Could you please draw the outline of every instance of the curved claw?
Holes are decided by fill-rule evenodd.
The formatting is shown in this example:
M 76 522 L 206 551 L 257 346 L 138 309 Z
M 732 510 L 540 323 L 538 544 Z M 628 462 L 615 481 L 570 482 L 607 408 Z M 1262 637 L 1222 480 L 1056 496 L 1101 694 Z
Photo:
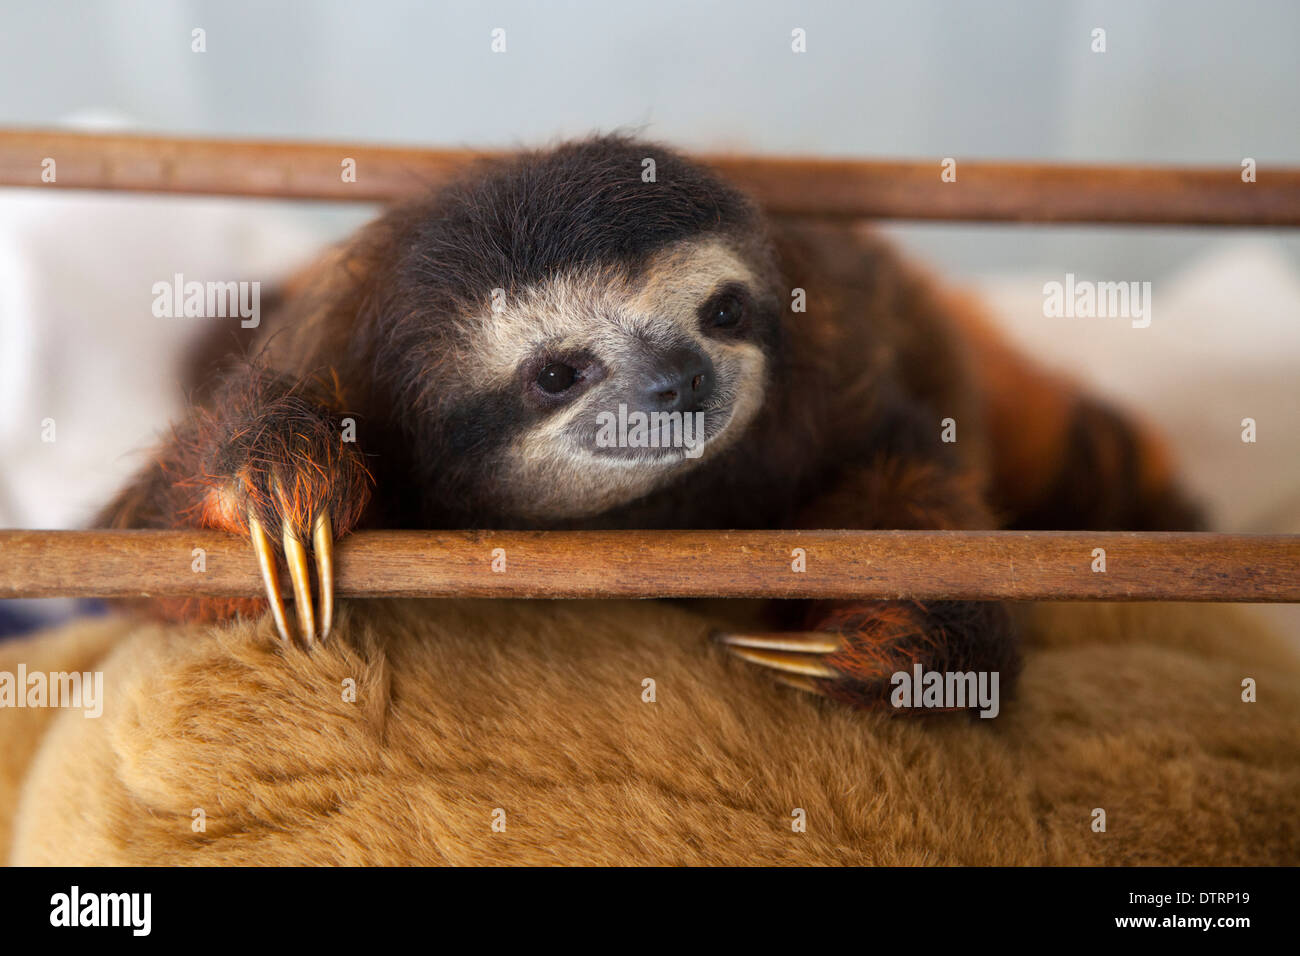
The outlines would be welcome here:
M 282 522 L 282 543 L 296 604 L 299 629 L 304 646 L 309 649 L 319 640 L 323 641 L 331 631 L 334 608 L 334 560 L 332 523 L 327 513 L 321 513 L 313 520 L 312 545 L 320 591 L 321 629 L 317 632 L 307 548 L 294 532 L 288 520 Z M 280 595 L 275 555 L 265 528 L 250 510 L 248 516 L 250 534 L 265 586 L 269 604 L 282 640 L 286 643 L 291 641 L 284 602 Z M 284 503 L 283 493 L 277 484 L 276 492 Z
M 334 603 L 333 574 L 333 535 L 330 519 L 327 513 L 322 513 L 316 518 L 313 534 L 313 545 L 320 591 L 321 615 L 320 639 L 323 643 L 331 631 Z
M 736 646 L 729 649 L 733 654 L 747 661 L 785 673 L 825 679 L 834 679 L 839 676 L 838 672 L 821 661 L 818 655 L 762 650 Z
M 844 642 L 840 635 L 829 632 L 774 632 L 757 634 L 717 634 L 718 640 L 732 647 L 743 647 L 774 651 L 781 651 L 810 654 L 829 654 L 841 650 Z
M 825 690 L 820 681 L 839 678 L 839 673 L 824 662 L 824 656 L 841 650 L 845 643 L 840 635 L 827 632 L 772 632 L 756 634 L 717 634 L 715 639 L 727 645 L 730 653 L 744 660 L 770 669 L 775 672 L 773 676 L 781 683 L 809 693 L 825 696 Z
M 278 578 L 275 565 L 275 557 L 265 530 L 258 519 L 250 512 L 248 516 L 250 535 L 266 589 L 268 600 L 278 631 L 283 642 L 287 644 L 290 640 L 285 610 L 280 594 Z
M 283 541 L 284 551 L 294 592 L 300 630 L 306 647 L 310 648 L 315 640 L 315 622 L 306 550 L 286 521 L 283 526 Z

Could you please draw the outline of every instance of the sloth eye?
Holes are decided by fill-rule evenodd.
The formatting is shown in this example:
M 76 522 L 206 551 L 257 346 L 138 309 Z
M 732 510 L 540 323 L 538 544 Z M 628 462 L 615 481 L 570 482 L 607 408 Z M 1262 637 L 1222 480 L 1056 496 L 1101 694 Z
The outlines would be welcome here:
M 721 329 L 735 329 L 745 317 L 745 303 L 739 295 L 732 292 L 724 292 L 712 297 L 701 311 L 703 324 L 708 328 Z
M 535 408 L 542 410 L 553 409 L 572 401 L 603 380 L 607 374 L 607 367 L 591 351 L 580 349 L 569 349 L 559 352 L 550 347 L 542 347 L 534 358 L 521 367 L 521 382 L 526 400 L 531 402 Z
M 576 380 L 576 371 L 573 367 L 560 363 L 552 363 L 542 368 L 537 377 L 537 384 L 544 391 L 551 394 L 558 394 L 570 388 Z

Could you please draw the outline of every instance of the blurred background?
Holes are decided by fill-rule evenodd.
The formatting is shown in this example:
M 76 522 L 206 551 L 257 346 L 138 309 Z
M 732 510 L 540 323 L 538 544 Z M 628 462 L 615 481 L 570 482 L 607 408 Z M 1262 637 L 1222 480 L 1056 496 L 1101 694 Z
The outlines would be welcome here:
M 534 146 L 599 130 L 627 128 L 690 150 L 853 157 L 1003 159 L 1216 165 L 1235 171 L 1250 156 L 1264 179 L 1271 168 L 1300 165 L 1300 4 L 1293 2 L 963 0 L 901 3 L 659 0 L 651 4 L 591 2 L 385 2 L 208 0 L 20 3 L 0 2 L 0 125 L 446 146 Z M 1300 531 L 1300 241 L 1295 231 L 892 224 L 881 226 L 930 269 L 980 292 L 1009 333 L 1049 363 L 1142 410 L 1173 437 L 1190 484 L 1224 530 Z M 0 526 L 57 528 L 81 526 L 126 478 L 184 401 L 178 367 L 187 345 L 213 319 L 156 319 L 151 285 L 182 271 L 189 279 L 260 280 L 266 286 L 375 214 L 363 205 L 58 193 L 50 189 L 0 189 Z M 1155 300 L 1151 328 L 1134 329 L 1120 319 L 1045 319 L 1042 286 L 1067 274 L 1100 281 L 1151 281 Z M 7 602 L 0 631 L 68 612 L 63 602 Z M 1257 420 L 1258 443 L 1242 444 L 1240 421 Z M 806 31 L 806 53 L 790 49 L 795 28 Z M 506 52 L 491 52 L 495 28 L 505 30 Z M 1105 29 L 1106 52 L 1093 52 L 1095 29 Z M 194 29 L 203 29 L 206 52 L 192 51 Z M 56 422 L 56 441 L 41 440 L 45 420 Z

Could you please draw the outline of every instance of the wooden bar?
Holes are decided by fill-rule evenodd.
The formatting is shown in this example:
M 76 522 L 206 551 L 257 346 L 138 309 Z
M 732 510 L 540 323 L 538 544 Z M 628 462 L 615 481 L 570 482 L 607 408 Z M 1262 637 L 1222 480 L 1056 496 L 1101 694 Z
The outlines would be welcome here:
M 341 596 L 472 597 L 710 597 L 1142 600 L 1300 602 L 1300 535 L 957 532 L 384 532 L 353 535 L 338 548 L 337 585 Z M 756 196 L 772 213 L 804 216 L 1061 223 L 1300 226 L 1300 170 L 1260 168 L 1257 183 L 1242 183 L 1239 167 L 1205 168 L 1056 165 L 958 161 L 956 183 L 941 182 L 938 160 L 911 162 L 717 156 L 703 158 Z M 0 131 L 0 185 L 299 199 L 391 201 L 441 183 L 484 152 L 352 145 L 186 139 L 36 131 Z M 251 549 L 243 539 L 212 532 L 74 532 L 0 531 L 0 598 L 37 597 L 256 596 L 262 586 Z M 344 158 L 356 160 L 357 182 L 344 182 L 340 174 Z M 506 572 L 492 571 L 493 549 L 505 549 Z M 795 548 L 806 551 L 807 571 L 790 568 Z M 56 182 L 40 179 L 46 158 L 56 161 Z M 1097 547 L 1106 551 L 1106 572 L 1093 571 Z M 205 571 L 192 571 L 196 548 L 203 549 Z
M 1111 224 L 1300 226 L 1300 170 L 1259 165 L 1255 183 L 1243 183 L 1237 161 L 1213 168 L 1064 165 L 957 160 L 957 181 L 941 182 L 939 157 L 917 161 L 841 160 L 818 158 L 763 158 L 719 155 L 700 157 L 757 197 L 771 213 L 844 219 L 869 218 Z M 476 156 L 494 155 L 484 150 L 403 148 L 373 145 L 170 138 L 41 130 L 0 130 L 0 185 L 33 187 L 53 190 L 84 189 L 375 202 L 397 200 L 441 183 Z M 42 162 L 54 159 L 57 182 L 42 183 Z M 356 160 L 356 182 L 343 182 L 341 162 Z
M 341 596 L 590 598 L 720 597 L 1300 602 L 1300 536 L 1187 533 L 850 531 L 478 532 L 372 531 L 348 536 L 338 545 L 336 583 Z M 0 530 L 0 598 L 43 597 L 256 596 L 262 588 L 251 545 L 240 537 L 207 531 L 46 531 Z M 796 548 L 805 551 L 806 572 L 791 570 Z M 504 549 L 505 572 L 493 572 L 494 549 Z M 1106 572 L 1093 571 L 1097 548 L 1105 549 Z M 196 548 L 203 548 L 206 571 L 192 571 Z

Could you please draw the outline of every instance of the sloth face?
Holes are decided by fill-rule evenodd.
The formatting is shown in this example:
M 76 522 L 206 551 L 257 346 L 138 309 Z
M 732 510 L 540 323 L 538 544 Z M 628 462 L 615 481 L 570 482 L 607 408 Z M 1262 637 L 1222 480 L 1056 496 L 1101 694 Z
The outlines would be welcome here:
M 426 496 L 416 503 L 431 520 L 543 524 L 599 516 L 710 467 L 756 420 L 781 353 L 779 321 L 783 297 L 769 230 L 759 207 L 712 172 L 661 145 L 613 134 L 476 166 L 420 203 L 394 210 L 360 253 L 384 264 L 373 271 L 359 313 L 356 359 L 376 369 L 377 404 L 389 416 L 394 460 L 407 456 Z
M 459 366 L 476 370 L 473 391 L 492 394 L 514 408 L 516 425 L 496 448 L 493 484 L 509 511 L 529 518 L 564 519 L 594 515 L 632 501 L 688 473 L 735 441 L 753 421 L 763 402 L 769 370 L 765 345 L 773 336 L 778 313 L 777 298 L 738 251 L 721 238 L 685 240 L 665 247 L 635 272 L 619 267 L 588 267 L 560 275 L 488 304 L 491 311 L 464 325 Z

